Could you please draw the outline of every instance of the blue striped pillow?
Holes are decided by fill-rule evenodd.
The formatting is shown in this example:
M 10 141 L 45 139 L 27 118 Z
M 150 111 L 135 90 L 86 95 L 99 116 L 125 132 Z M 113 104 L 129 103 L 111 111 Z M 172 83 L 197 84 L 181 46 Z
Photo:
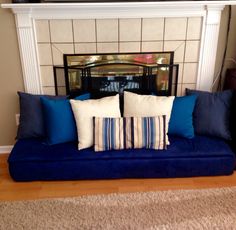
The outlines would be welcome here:
M 166 139 L 166 117 L 164 114 L 163 116 L 151 117 L 134 117 L 112 118 L 106 118 L 94 117 L 94 147 L 95 151 L 104 151 L 111 150 L 130 149 L 140 148 L 155 149 L 166 149 L 167 140 Z

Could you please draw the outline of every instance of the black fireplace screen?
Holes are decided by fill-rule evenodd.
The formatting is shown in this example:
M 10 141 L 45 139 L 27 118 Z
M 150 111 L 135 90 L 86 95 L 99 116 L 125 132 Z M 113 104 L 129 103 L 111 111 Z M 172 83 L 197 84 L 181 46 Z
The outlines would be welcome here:
M 108 54 L 89 54 L 83 55 L 75 54 L 69 55 L 64 53 L 64 66 L 54 66 L 54 75 L 56 94 L 59 95 L 70 95 L 75 96 L 85 92 L 100 93 L 118 93 L 122 94 L 124 90 L 136 92 L 151 93 L 158 95 L 176 95 L 178 76 L 178 65 L 174 64 L 173 63 L 174 52 L 156 52 L 154 53 L 130 53 Z

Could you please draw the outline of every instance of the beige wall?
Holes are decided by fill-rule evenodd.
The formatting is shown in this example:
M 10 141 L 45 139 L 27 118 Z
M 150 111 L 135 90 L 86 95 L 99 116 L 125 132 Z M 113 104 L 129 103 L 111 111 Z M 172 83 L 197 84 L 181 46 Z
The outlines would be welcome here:
M 16 129 L 15 114 L 19 113 L 18 98 L 16 92 L 23 89 L 22 73 L 20 65 L 20 61 L 18 48 L 14 17 L 10 10 L 0 9 L 0 146 L 7 145 L 13 145 L 16 133 Z M 8 1 L 6 0 L 1 0 L 1 3 Z
M 228 59 L 232 58 L 236 60 L 236 6 L 232 6 L 231 19 L 231 23 L 228 44 L 228 46 L 226 54 L 226 60 L 224 65 L 223 72 L 222 77 L 223 75 L 222 81 L 223 83 L 226 69 L 229 68 L 236 68 L 236 63 L 233 62 Z M 226 7 L 222 13 L 222 14 L 219 39 L 218 43 L 218 47 L 216 63 L 215 72 L 215 79 L 216 77 L 217 78 L 220 70 L 221 65 L 223 58 L 226 41 L 226 36 L 229 11 L 229 7 Z M 216 84 L 214 86 L 213 90 L 216 90 L 217 88 L 219 78 L 217 79 L 216 80 Z
M 19 112 L 18 98 L 16 92 L 23 89 L 23 85 L 22 74 L 20 64 L 20 60 L 15 27 L 14 17 L 10 10 L 2 9 L 0 7 L 0 146 L 9 145 L 13 144 L 16 133 L 15 114 Z M 223 52 L 225 41 L 225 35 L 227 22 L 228 8 L 223 11 L 222 17 L 218 50 L 217 55 L 217 59 L 216 74 L 219 70 L 220 64 L 222 60 Z M 236 6 L 232 8 L 232 21 L 229 41 L 229 45 L 227 53 L 227 58 L 236 58 Z M 234 63 L 227 61 L 226 63 L 226 67 L 235 67 Z M 10 2 L 10 0 L 1 0 L 1 4 L 2 3 Z

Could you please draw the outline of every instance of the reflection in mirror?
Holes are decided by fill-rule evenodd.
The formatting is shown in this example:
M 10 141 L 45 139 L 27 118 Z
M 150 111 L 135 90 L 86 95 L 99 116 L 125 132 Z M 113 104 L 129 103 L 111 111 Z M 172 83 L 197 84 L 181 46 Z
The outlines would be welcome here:
M 175 81 L 178 77 L 178 68 L 173 63 L 174 52 L 156 52 L 152 53 L 130 53 L 108 54 L 89 54 L 83 55 L 75 54 L 69 55 L 64 53 L 64 67 L 57 67 L 65 72 L 62 73 L 56 69 L 54 72 L 55 76 L 55 84 L 58 89 L 58 93 L 60 87 L 66 87 L 66 94 L 79 94 L 86 91 L 93 92 L 102 92 L 121 93 L 125 90 L 147 93 L 153 93 L 159 95 L 166 95 L 177 94 L 173 88 L 176 84 L 172 84 L 172 77 Z M 59 79 L 63 79 L 62 74 L 64 77 L 64 85 L 59 83 Z

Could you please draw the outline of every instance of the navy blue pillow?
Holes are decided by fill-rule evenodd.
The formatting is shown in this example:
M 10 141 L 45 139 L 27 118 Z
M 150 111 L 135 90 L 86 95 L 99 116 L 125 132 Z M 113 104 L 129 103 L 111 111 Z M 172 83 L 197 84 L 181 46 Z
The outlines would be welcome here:
M 193 117 L 193 113 L 197 96 L 195 95 L 191 95 L 193 96 L 176 97 L 173 104 L 169 126 L 168 133 L 174 135 L 183 137 L 188 138 L 190 139 L 194 137 Z
M 197 99 L 196 104 L 193 115 L 193 121 L 195 132 L 200 135 L 204 135 L 213 136 L 229 140 L 231 139 L 230 126 L 230 112 L 233 92 L 231 90 L 227 90 L 222 92 L 211 93 L 207 92 L 186 89 L 186 95 L 197 95 Z
M 51 145 L 68 142 L 77 140 L 77 132 L 76 125 L 72 109 L 69 100 L 65 99 L 59 100 L 48 99 L 42 96 L 41 101 L 43 108 L 44 119 L 46 131 L 46 140 L 47 144 Z M 85 100 L 90 98 L 90 94 L 85 94 L 74 98 L 77 100 Z
M 31 138 L 38 137 L 43 137 L 45 136 L 45 132 L 44 125 L 42 108 L 40 100 L 41 97 L 44 97 L 57 99 L 68 98 L 65 96 L 56 96 L 40 95 L 36 95 L 20 92 L 18 92 L 20 103 L 20 122 L 17 133 L 17 139 Z

